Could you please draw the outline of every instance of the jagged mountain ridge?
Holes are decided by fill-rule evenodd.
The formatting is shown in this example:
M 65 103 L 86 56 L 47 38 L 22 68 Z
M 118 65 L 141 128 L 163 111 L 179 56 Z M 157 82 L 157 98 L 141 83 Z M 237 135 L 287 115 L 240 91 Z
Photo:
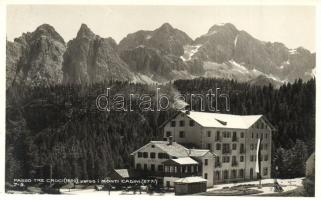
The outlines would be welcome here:
M 17 38 L 12 42 L 7 41 L 6 48 L 6 84 L 7 88 L 15 84 L 39 85 L 47 85 L 58 84 L 62 82 L 62 78 L 63 76 L 61 68 L 63 59 L 63 54 L 66 48 L 63 38 L 57 33 L 53 27 L 47 24 L 44 24 L 40 26 L 33 32 L 24 33 L 21 37 Z
M 284 44 L 276 42 L 273 43 L 260 41 L 244 31 L 240 31 L 233 25 L 229 23 L 224 24 L 215 25 L 209 29 L 208 33 L 195 39 L 193 46 L 198 48 L 193 54 L 190 59 L 200 59 L 203 61 L 221 64 L 231 61 L 233 61 L 245 67 L 249 70 L 258 70 L 264 74 L 273 76 L 279 80 L 292 82 L 296 79 L 300 78 L 307 80 L 311 78 L 306 72 L 311 71 L 315 66 L 315 54 L 312 54 L 307 50 L 301 47 L 294 49 L 288 49 Z
M 111 38 L 101 38 L 100 36 L 96 35 L 84 24 L 82 24 L 80 29 L 77 34 L 76 38 L 68 42 L 66 51 L 64 55 L 64 60 L 62 68 L 64 76 L 62 81 L 65 83 L 91 83 L 100 82 L 111 79 L 125 81 L 132 81 L 132 75 L 128 68 L 127 64 L 122 60 L 120 58 L 117 52 L 117 45 L 115 41 Z
M 102 38 L 91 31 L 86 25 L 82 24 L 75 38 L 71 40 L 66 44 L 60 35 L 49 25 L 45 24 L 38 27 L 34 32 L 24 34 L 13 42 L 7 41 L 7 88 L 13 84 L 44 85 L 78 83 L 94 83 L 112 79 L 124 81 L 150 83 L 162 83 L 177 79 L 190 79 L 198 77 L 210 77 L 232 79 L 242 82 L 257 83 L 274 83 L 279 85 L 287 81 L 291 82 L 298 78 L 307 80 L 314 76 L 315 62 L 315 55 L 303 48 L 289 49 L 282 43 L 263 42 L 253 37 L 245 31 L 238 30 L 232 23 L 213 25 L 207 33 L 193 40 L 184 32 L 173 27 L 166 23 L 152 31 L 142 30 L 129 34 L 117 44 L 112 38 Z

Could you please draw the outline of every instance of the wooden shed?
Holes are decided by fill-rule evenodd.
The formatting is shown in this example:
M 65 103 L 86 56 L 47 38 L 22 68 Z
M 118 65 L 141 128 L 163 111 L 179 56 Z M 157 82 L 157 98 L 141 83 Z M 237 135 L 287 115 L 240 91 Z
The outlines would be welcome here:
M 187 177 L 179 179 L 174 182 L 175 195 L 182 195 L 193 194 L 197 193 L 206 192 L 206 190 L 207 180 L 197 176 L 193 176 L 195 177 Z

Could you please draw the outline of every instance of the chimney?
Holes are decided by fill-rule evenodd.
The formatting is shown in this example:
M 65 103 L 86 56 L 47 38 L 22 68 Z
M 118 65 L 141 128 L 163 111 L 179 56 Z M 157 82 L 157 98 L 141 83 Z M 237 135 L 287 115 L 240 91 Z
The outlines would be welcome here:
M 168 145 L 172 145 L 173 141 L 173 137 L 171 136 L 169 136 L 168 140 L 169 138 L 169 142 Z

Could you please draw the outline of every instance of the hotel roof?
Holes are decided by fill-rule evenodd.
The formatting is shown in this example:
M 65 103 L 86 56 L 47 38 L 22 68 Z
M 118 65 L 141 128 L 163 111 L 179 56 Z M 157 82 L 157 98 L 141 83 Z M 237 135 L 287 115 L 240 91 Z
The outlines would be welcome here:
M 202 112 L 190 111 L 189 114 L 185 113 L 188 117 L 192 119 L 199 124 L 204 127 L 209 127 L 226 128 L 243 129 L 247 129 L 251 127 L 254 123 L 260 119 L 264 115 L 236 115 L 228 114 L 216 113 Z
M 184 157 L 184 158 L 170 159 L 173 161 L 181 165 L 185 165 L 198 164 L 198 162 L 189 157 Z
M 194 177 L 187 177 L 176 180 L 175 183 L 190 183 L 203 182 L 207 182 L 207 180 L 197 176 L 192 176 Z
M 187 157 L 188 155 L 188 149 L 181 145 L 175 142 L 172 142 L 171 146 L 168 141 L 150 141 L 150 142 L 132 153 L 131 155 L 135 154 L 137 152 L 143 149 L 149 145 L 150 143 L 156 145 L 154 146 L 159 148 L 168 154 L 168 155 L 173 156 L 178 158 L 181 157 Z

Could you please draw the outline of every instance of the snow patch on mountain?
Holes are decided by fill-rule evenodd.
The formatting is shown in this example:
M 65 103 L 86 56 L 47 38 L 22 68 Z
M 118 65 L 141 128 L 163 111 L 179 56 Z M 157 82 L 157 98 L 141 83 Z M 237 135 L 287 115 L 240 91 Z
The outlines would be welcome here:
M 238 40 L 238 36 L 237 34 L 234 40 L 234 46 L 235 48 Z
M 130 82 L 134 83 L 138 83 L 151 84 L 157 84 L 158 82 L 153 80 L 151 76 L 148 76 L 144 74 L 138 73 L 134 75 L 133 76 L 133 80 Z
M 202 45 L 186 45 L 182 48 L 184 48 L 184 55 L 180 57 L 183 61 L 186 61 L 191 60 L 192 56 L 196 53 L 197 53 L 199 49 Z
M 305 72 L 306 77 L 307 76 L 314 77 L 316 76 L 316 68 L 314 68 L 310 71 L 312 72 Z

